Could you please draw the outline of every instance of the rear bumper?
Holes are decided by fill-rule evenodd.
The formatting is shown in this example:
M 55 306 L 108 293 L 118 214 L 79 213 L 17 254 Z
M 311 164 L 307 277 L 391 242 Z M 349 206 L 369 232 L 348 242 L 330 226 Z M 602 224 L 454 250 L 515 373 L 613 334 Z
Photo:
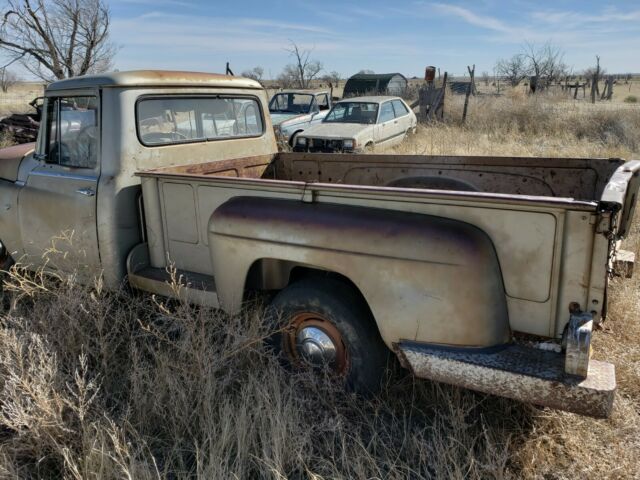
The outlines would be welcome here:
M 611 412 L 616 391 L 615 369 L 612 364 L 593 360 L 589 362 L 589 370 L 585 379 L 564 372 L 564 354 L 516 345 L 508 345 L 501 348 L 482 352 L 473 352 L 468 349 L 448 349 L 421 345 L 413 343 L 400 343 L 396 349 L 401 363 L 418 377 L 437 381 L 533 404 L 599 418 L 607 418 Z

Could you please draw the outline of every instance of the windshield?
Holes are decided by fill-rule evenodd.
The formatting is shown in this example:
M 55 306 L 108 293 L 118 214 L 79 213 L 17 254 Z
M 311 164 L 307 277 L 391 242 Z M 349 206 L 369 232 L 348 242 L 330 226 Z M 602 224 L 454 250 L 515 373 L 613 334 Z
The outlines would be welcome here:
M 269 108 L 270 112 L 275 113 L 290 113 L 305 114 L 310 112 L 313 100 L 313 95 L 309 94 L 291 93 L 278 93 L 271 100 Z
M 376 123 L 378 108 L 378 103 L 352 102 L 340 102 L 334 106 L 324 120 L 324 122 L 331 123 L 347 123 L 368 124 L 372 124 Z

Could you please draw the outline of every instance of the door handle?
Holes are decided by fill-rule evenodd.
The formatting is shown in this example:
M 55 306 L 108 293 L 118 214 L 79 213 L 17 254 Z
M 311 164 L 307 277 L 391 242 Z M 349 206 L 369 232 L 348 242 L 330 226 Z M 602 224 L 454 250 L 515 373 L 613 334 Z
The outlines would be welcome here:
M 86 196 L 91 197 L 95 196 L 95 192 L 93 189 L 89 188 L 82 188 L 77 190 L 76 189 L 76 193 Z

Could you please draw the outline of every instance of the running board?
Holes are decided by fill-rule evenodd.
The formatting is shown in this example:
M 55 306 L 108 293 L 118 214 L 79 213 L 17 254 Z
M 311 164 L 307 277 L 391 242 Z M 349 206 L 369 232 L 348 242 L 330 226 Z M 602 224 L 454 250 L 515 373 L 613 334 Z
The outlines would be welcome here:
M 615 370 L 612 364 L 593 360 L 589 362 L 587 378 L 582 378 L 564 373 L 565 359 L 564 354 L 513 344 L 487 349 L 453 348 L 426 345 L 410 342 L 402 342 L 395 347 L 401 363 L 418 377 L 436 381 L 533 404 L 600 418 L 607 418 L 612 410 L 616 387 Z
M 143 243 L 133 248 L 127 259 L 128 282 L 134 288 L 171 298 L 175 298 L 193 304 L 216 308 L 220 307 L 214 280 L 212 276 L 180 270 L 175 270 L 172 274 L 165 269 L 150 267 L 147 244 Z

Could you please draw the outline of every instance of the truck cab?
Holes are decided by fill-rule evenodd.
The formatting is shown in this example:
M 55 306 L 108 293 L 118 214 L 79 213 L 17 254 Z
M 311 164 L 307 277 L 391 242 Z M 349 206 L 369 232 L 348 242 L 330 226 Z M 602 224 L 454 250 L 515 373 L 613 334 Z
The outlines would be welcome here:
M 42 124 L 36 144 L 16 147 L 0 160 L 0 200 L 3 206 L 0 216 L 0 242 L 13 259 L 38 267 L 47 262 L 51 268 L 91 272 L 102 271 L 108 285 L 117 286 L 126 275 L 125 260 L 130 249 L 143 240 L 140 178 L 134 175 L 135 171 L 179 164 L 199 163 L 243 156 L 273 154 L 277 148 L 269 118 L 265 90 L 254 80 L 222 75 L 185 72 L 131 71 L 75 78 L 56 82 L 48 86 L 44 99 Z M 66 255 L 42 256 L 51 249 L 65 250 Z

